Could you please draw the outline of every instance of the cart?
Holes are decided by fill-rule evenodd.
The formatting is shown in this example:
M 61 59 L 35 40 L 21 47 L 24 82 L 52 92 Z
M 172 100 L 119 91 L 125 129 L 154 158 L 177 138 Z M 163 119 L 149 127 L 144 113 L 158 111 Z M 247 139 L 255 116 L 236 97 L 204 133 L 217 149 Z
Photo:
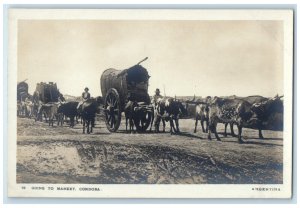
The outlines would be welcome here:
M 28 89 L 28 84 L 25 82 L 26 80 L 23 81 L 18 83 L 17 86 L 17 101 L 20 102 L 25 100 L 25 98 L 29 96 Z
M 102 96 L 105 97 L 104 102 L 105 121 L 107 128 L 111 133 L 117 131 L 120 125 L 122 112 L 124 112 L 125 107 L 128 101 L 135 101 L 138 103 L 139 115 L 138 117 L 134 118 L 134 123 L 136 127 L 137 131 L 145 131 L 149 126 L 151 122 L 152 116 L 152 108 L 148 91 L 148 81 L 150 77 L 147 71 L 144 67 L 139 64 L 148 59 L 147 57 L 141 61 L 137 64 L 127 69 L 122 70 L 118 70 L 111 68 L 104 71 L 101 76 L 100 81 Z
M 37 83 L 36 88 L 36 89 L 33 96 L 35 101 L 40 101 L 45 104 L 48 103 L 52 103 L 60 101 L 58 100 L 64 97 L 62 95 L 59 91 L 57 87 L 57 84 L 52 82 L 47 83 L 43 82 Z

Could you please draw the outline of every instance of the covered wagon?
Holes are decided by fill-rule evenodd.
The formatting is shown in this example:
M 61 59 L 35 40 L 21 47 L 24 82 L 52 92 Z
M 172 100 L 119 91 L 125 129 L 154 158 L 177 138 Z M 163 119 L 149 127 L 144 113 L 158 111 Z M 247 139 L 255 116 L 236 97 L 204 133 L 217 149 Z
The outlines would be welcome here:
M 62 96 L 57 87 L 57 84 L 52 82 L 47 83 L 43 82 L 37 83 L 36 88 L 36 89 L 33 96 L 35 101 L 40 101 L 44 103 L 57 102 L 60 100 L 58 99 L 62 99 Z
M 25 81 L 27 80 L 20 82 L 17 84 L 17 100 L 18 102 L 23 101 L 24 101 L 27 96 L 28 98 L 29 93 L 28 95 L 28 85 Z
M 134 66 L 123 70 L 119 70 L 111 68 L 104 71 L 101 76 L 100 81 L 102 96 L 105 97 L 104 109 L 105 115 L 106 125 L 109 131 L 113 132 L 118 130 L 121 120 L 121 113 L 124 112 L 125 107 L 128 101 L 133 101 L 138 102 L 140 108 L 142 113 L 139 117 L 134 119 L 135 125 L 138 131 L 145 131 L 149 127 L 151 120 L 152 113 L 151 115 L 150 97 L 148 93 L 148 82 L 150 77 L 147 70 L 139 64 L 146 60 L 146 58 Z

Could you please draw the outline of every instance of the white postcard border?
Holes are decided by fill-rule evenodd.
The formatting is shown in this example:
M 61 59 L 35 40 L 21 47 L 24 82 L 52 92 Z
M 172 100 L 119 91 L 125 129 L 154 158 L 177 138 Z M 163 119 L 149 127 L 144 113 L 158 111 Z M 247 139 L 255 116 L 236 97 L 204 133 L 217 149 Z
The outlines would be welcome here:
M 292 123 L 293 61 L 293 10 L 164 10 L 142 10 L 138 9 L 132 10 L 115 10 L 105 9 L 94 10 L 64 9 L 58 10 L 44 9 L 40 10 L 36 9 L 10 9 L 9 14 L 9 18 L 8 85 L 8 175 L 8 197 L 65 197 L 88 198 L 291 198 L 292 170 Z M 77 20 L 100 20 L 164 20 L 276 20 L 283 21 L 284 25 L 284 104 L 285 108 L 284 119 L 284 132 L 283 184 L 275 185 L 254 184 L 248 185 L 231 185 L 227 184 L 217 185 L 208 184 L 194 185 L 144 185 L 140 184 L 130 185 L 84 184 L 16 184 L 16 148 L 17 136 L 16 106 L 17 66 L 17 24 L 20 19 L 59 20 L 64 20 L 68 19 Z M 280 189 L 280 191 L 264 192 L 258 191 L 254 188 L 267 188 Z M 58 191 L 57 187 L 66 187 L 75 188 L 77 191 Z M 84 191 L 83 188 L 96 188 L 100 191 Z M 44 187 L 45 190 L 33 190 L 32 187 Z M 53 186 L 54 190 L 48 188 Z

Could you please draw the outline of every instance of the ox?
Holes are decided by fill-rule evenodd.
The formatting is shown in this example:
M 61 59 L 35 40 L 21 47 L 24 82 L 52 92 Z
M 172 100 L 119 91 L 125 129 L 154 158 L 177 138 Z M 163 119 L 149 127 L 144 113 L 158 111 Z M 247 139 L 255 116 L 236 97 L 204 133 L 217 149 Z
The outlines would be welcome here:
M 29 119 L 30 118 L 35 115 L 32 114 L 34 114 L 33 112 L 33 108 L 34 106 L 32 101 L 26 101 L 25 103 L 25 107 L 26 111 L 25 109 L 26 115 Z
M 137 110 L 136 110 L 138 106 L 138 103 L 134 101 L 128 101 L 124 109 L 126 124 L 126 133 L 128 130 L 128 123 L 129 125 L 129 132 L 130 134 L 133 130 L 134 132 L 134 118 L 139 115 L 137 115 Z
M 35 101 L 37 102 L 33 102 L 33 114 L 36 122 L 37 121 L 42 121 L 42 116 L 43 112 L 41 111 L 40 110 L 43 104 L 41 101 Z
M 20 116 L 25 116 L 26 109 L 25 108 L 25 103 L 22 101 L 18 101 L 17 104 L 17 115 Z
M 162 99 L 158 99 L 156 107 L 154 111 L 154 118 L 155 132 L 159 132 L 159 127 L 161 119 L 163 123 L 163 133 L 165 130 L 165 121 L 170 121 L 170 132 L 171 134 L 176 133 L 180 133 L 179 124 L 179 119 L 180 115 L 184 115 L 188 114 L 182 103 L 172 98 L 160 98 Z M 175 126 L 174 124 L 175 121 Z
M 57 103 L 46 103 L 48 104 L 44 104 L 40 105 L 40 107 L 38 111 L 38 115 L 42 116 L 43 112 L 44 114 L 48 119 L 49 125 L 50 127 L 50 124 L 53 128 L 54 118 L 56 117 L 58 109 L 58 105 L 60 104 Z
M 99 105 L 103 104 L 103 100 L 102 97 L 97 97 L 97 99 L 92 98 L 87 100 L 82 104 L 78 110 L 79 114 L 80 114 L 83 121 L 83 134 L 85 133 L 85 129 L 86 127 L 86 132 L 89 134 L 93 132 L 93 128 L 95 124 L 95 119 L 96 113 L 99 113 L 100 111 Z
M 196 133 L 197 129 L 198 122 L 200 119 L 202 130 L 203 132 L 207 133 L 208 131 L 208 127 L 209 117 L 208 119 L 209 113 L 209 108 L 208 104 L 200 104 L 196 105 L 196 110 L 195 108 L 196 113 L 195 118 L 195 126 L 194 133 Z M 206 129 L 204 129 L 204 122 L 206 122 Z
M 257 95 L 253 95 L 253 96 L 242 97 L 232 96 L 228 97 L 228 99 L 238 99 L 246 101 L 252 105 L 256 103 L 260 103 L 268 100 L 268 98 L 261 96 Z M 233 123 L 229 123 L 225 123 L 225 127 L 224 134 L 225 138 L 227 135 L 227 128 L 228 124 L 230 124 L 231 131 L 231 135 L 234 136 L 236 136 L 233 129 Z M 259 138 L 263 138 L 262 131 L 262 129 L 258 127 L 259 134 Z
M 197 104 L 195 110 L 195 124 L 194 133 L 198 132 L 197 131 L 198 122 L 200 119 L 202 130 L 205 134 L 206 133 L 208 132 L 209 124 L 209 116 L 210 100 L 207 100 L 206 103 L 204 103 L 202 102 Z M 229 123 L 230 125 L 231 131 L 231 135 L 234 136 L 235 136 L 233 128 L 233 123 L 230 123 L 224 122 L 225 126 L 224 131 L 224 135 L 226 138 L 227 134 L 227 127 Z M 206 128 L 204 128 L 204 123 L 206 123 Z
M 58 124 L 59 122 L 61 126 L 63 124 L 63 120 L 64 116 L 69 117 L 70 119 L 70 127 L 74 127 L 74 118 L 79 115 L 78 114 L 77 107 L 79 102 L 71 101 L 69 102 L 59 104 L 58 111 L 57 111 L 59 115 Z
M 268 100 L 268 98 L 261 96 L 257 96 L 258 95 L 254 96 L 250 96 L 242 98 L 244 100 L 248 102 L 252 105 L 257 104 L 255 103 L 260 103 L 264 102 Z M 262 129 L 258 126 L 259 136 L 259 138 L 263 139 Z
M 255 116 L 251 109 L 251 105 L 249 102 L 239 99 L 230 99 L 215 97 L 210 106 L 209 117 L 209 125 L 208 138 L 211 139 L 211 131 L 214 131 L 217 140 L 221 141 L 218 135 L 217 130 L 217 123 L 229 123 L 236 124 L 238 128 L 238 139 L 241 144 L 243 141 L 241 136 L 243 127 L 253 127 L 257 126 L 256 119 L 253 119 Z
M 282 131 L 283 129 L 283 111 L 284 113 L 283 101 L 281 100 L 282 96 L 280 97 L 276 96 L 276 97 L 264 101 L 259 103 L 254 103 L 251 108 L 251 109 L 255 114 L 257 116 L 256 118 L 258 121 L 258 128 L 261 132 L 261 130 L 265 130 Z
M 211 98 L 212 97 L 208 96 L 204 99 L 206 100 L 199 100 L 198 98 L 197 104 L 195 108 L 195 126 L 194 133 L 198 132 L 197 131 L 197 127 L 199 119 L 200 120 L 202 129 L 202 131 L 206 133 L 208 132 L 209 120 L 209 105 L 211 102 Z M 206 129 L 204 129 L 204 121 L 206 124 Z

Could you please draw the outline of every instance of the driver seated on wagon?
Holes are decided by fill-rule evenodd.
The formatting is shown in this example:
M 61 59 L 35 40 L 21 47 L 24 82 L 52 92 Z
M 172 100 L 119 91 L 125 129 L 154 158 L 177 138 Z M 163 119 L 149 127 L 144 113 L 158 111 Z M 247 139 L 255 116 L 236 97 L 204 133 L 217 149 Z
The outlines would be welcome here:
M 87 86 L 84 90 L 84 92 L 83 92 L 81 97 L 82 99 L 78 104 L 77 109 L 79 109 L 82 105 L 82 104 L 91 98 L 89 91 L 88 93 L 89 89 Z

